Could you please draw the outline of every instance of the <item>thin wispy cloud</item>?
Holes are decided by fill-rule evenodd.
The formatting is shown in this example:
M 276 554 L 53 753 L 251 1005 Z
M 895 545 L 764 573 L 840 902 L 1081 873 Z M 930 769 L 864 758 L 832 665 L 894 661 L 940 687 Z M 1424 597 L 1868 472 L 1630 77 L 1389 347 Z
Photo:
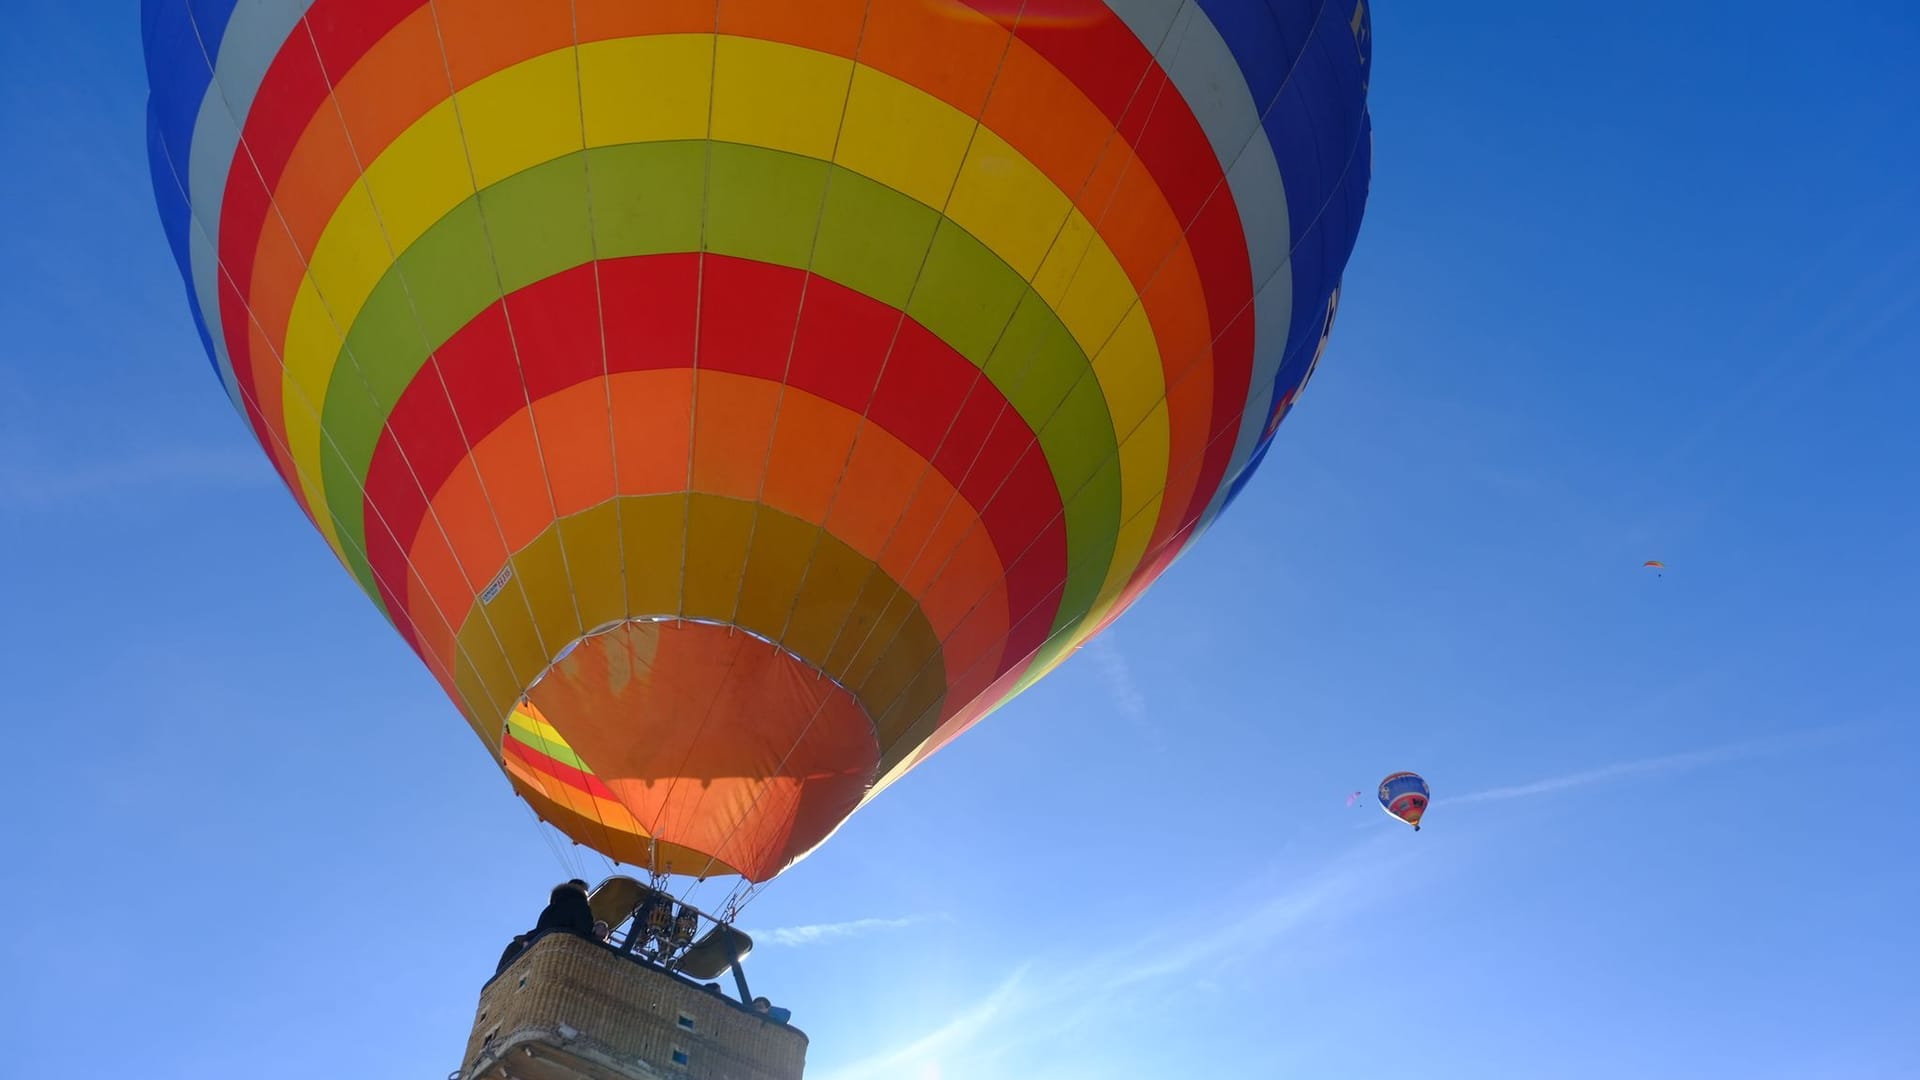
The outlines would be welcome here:
M 820 1080 L 893 1080 L 898 1077 L 917 1075 L 913 1070 L 921 1069 L 944 1054 L 973 1044 L 1009 1014 L 1018 1015 L 1031 1005 L 1027 980 L 1028 967 L 1022 966 L 984 998 L 963 1010 L 945 1023 L 901 1046 L 881 1052 L 824 1074 Z
M 1434 804 L 1456 805 L 1528 798 L 1643 776 L 1684 772 L 1746 758 L 1778 753 L 1838 734 L 1842 729 L 1834 728 L 1744 741 L 1692 751 L 1626 761 L 1520 784 L 1494 788 L 1447 798 L 1435 798 Z
M 1395 843 L 1398 832 L 1380 833 L 1305 875 L 1275 873 L 1246 887 L 1252 901 L 1210 912 L 1190 933 L 1165 932 L 1090 957 L 1036 958 L 949 1021 L 896 1047 L 821 1074 L 821 1080 L 877 1080 L 881 1078 L 964 1075 L 975 1080 L 1003 1077 L 1053 1077 L 1101 1063 L 1083 1060 L 1054 1067 L 1043 1062 L 1049 1048 L 1079 1045 L 1072 1033 L 1089 1024 L 1110 1022 L 1115 1011 L 1180 990 L 1217 988 L 1228 969 L 1281 948 L 1326 942 L 1329 922 L 1381 901 L 1380 881 L 1389 880 L 1424 849 Z M 1742 759 L 1792 751 L 1857 730 L 1857 725 L 1842 725 L 1633 760 L 1436 801 L 1457 804 L 1523 799 L 1642 776 L 1681 773 Z
M 21 510 L 70 505 L 76 502 L 149 493 L 157 489 L 236 488 L 270 484 L 274 474 L 258 454 L 230 450 L 156 449 L 113 459 L 48 461 L 44 455 L 27 453 L 11 455 L 0 467 L 0 506 Z
M 1095 639 L 1086 649 L 1097 666 L 1103 683 L 1116 710 L 1144 734 L 1157 740 L 1159 733 L 1151 721 L 1150 708 L 1133 675 L 1131 668 L 1124 655 L 1108 638 L 1102 637 Z
M 1822 376 L 1830 368 L 1853 361 L 1891 344 L 1882 334 L 1908 318 L 1920 304 L 1920 287 L 1915 287 L 1912 252 L 1895 249 L 1874 272 L 1850 271 L 1847 287 L 1820 291 L 1825 300 L 1808 320 L 1801 306 L 1784 301 L 1807 294 L 1807 281 L 1836 273 L 1832 267 L 1808 266 L 1778 298 L 1779 302 L 1761 305 L 1756 309 L 1806 323 L 1796 329 L 1764 325 L 1760 332 L 1777 341 L 1776 359 L 1757 370 L 1707 413 L 1697 427 L 1665 454 L 1664 464 L 1672 468 L 1718 437 L 1730 423 L 1772 401 L 1772 408 L 1784 408 L 1794 387 Z M 1852 245 L 1837 245 L 1837 252 Z M 1862 221 L 1877 220 L 1863 214 Z
M 1212 912 L 1197 934 L 1169 931 L 1085 958 L 1034 959 L 948 1022 L 897 1047 L 822 1074 L 821 1080 L 871 1080 L 882 1077 L 934 1075 L 964 1057 L 969 1078 L 1000 1074 L 991 1071 L 992 1060 L 1018 1053 L 1022 1059 L 1004 1075 L 1036 1076 L 1033 1050 L 1075 1044 L 1069 1033 L 1128 1004 L 1165 994 L 1170 984 L 1199 985 L 1236 963 L 1259 956 L 1291 940 L 1319 936 L 1332 912 L 1351 912 L 1378 895 L 1377 883 L 1410 855 L 1382 855 L 1383 837 L 1359 845 L 1293 884 L 1282 884 L 1277 873 L 1247 888 L 1254 900 L 1236 911 Z
M 751 935 L 757 944 L 778 947 L 803 947 L 864 936 L 879 932 L 902 929 L 945 918 L 945 916 L 911 916 L 899 918 L 868 918 L 831 923 L 803 925 L 752 931 Z

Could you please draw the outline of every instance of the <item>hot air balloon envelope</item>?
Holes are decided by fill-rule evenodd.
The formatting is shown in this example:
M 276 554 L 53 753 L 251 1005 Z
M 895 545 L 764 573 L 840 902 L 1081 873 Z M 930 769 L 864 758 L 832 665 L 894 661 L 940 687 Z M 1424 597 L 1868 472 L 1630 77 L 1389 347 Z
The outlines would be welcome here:
M 1398 772 L 1385 778 L 1379 786 L 1378 797 L 1383 808 L 1388 814 L 1413 826 L 1417 831 L 1430 798 L 1430 792 L 1427 782 L 1418 774 L 1411 772 Z
M 159 208 L 212 364 L 233 404 L 336 557 L 421 659 L 530 806 L 577 841 L 627 863 L 679 874 L 774 877 L 897 778 L 1061 662 L 1124 610 L 1208 527 L 1263 460 L 1324 345 L 1369 188 L 1371 27 L 1365 0 L 253 0 L 145 0 L 149 157 Z M 376 728 L 347 727 L 367 756 L 387 752 Z M 350 672 L 316 681 L 347 698 Z

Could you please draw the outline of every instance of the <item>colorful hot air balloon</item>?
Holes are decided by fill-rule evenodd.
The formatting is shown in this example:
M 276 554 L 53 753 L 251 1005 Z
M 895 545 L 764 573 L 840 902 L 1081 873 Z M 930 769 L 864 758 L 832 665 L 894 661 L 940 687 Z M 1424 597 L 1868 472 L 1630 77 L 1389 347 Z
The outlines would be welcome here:
M 1005 0 L 146 0 L 150 159 L 161 214 L 214 369 L 280 475 L 340 561 L 417 653 L 540 816 L 610 857 L 664 871 L 765 880 L 799 859 L 875 793 L 1054 666 L 1128 606 L 1214 519 L 1258 465 L 1321 352 L 1369 186 L 1367 5 L 1306 0 L 1045 0 L 1033 21 Z
M 1430 790 L 1426 781 L 1414 772 L 1397 772 L 1386 777 L 1379 786 L 1378 795 L 1380 803 L 1388 814 L 1411 825 L 1415 831 L 1419 831 L 1421 819 L 1430 800 Z

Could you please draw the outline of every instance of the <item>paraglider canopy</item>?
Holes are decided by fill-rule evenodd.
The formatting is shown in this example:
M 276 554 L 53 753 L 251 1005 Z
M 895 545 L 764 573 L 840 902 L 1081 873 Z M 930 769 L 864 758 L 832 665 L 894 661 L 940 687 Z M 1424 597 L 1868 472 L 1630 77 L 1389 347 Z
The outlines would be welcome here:
M 1416 773 L 1403 771 L 1392 774 L 1383 779 L 1379 787 L 1378 798 L 1383 808 L 1388 814 L 1409 824 L 1418 832 L 1420 821 L 1430 800 L 1430 790 L 1426 781 Z

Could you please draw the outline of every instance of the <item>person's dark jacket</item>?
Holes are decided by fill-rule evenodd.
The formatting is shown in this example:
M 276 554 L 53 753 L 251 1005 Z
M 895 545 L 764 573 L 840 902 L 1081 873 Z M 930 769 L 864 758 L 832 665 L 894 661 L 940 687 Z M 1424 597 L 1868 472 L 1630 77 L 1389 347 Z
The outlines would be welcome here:
M 562 930 L 590 937 L 595 919 L 587 895 L 576 888 L 563 885 L 555 888 L 545 909 L 541 912 L 533 932 L 536 934 L 551 930 Z

